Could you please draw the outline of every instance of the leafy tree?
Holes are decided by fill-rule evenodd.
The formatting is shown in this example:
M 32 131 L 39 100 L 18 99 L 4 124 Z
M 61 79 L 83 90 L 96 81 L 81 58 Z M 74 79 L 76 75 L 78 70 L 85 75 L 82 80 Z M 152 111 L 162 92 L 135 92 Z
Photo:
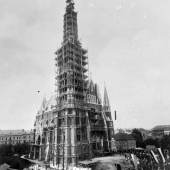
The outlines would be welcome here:
M 150 139 L 146 139 L 144 142 L 146 146 L 149 145 L 154 145 L 156 147 L 160 147 L 160 143 L 158 139 L 148 138 Z
M 137 129 L 133 129 L 132 131 L 132 135 L 135 139 L 136 141 L 136 145 L 137 147 L 141 147 L 144 148 L 145 146 L 144 141 L 143 143 L 143 138 L 141 132 Z
M 10 164 L 11 168 L 18 169 L 23 169 L 28 166 L 29 166 L 30 163 L 28 161 L 21 159 L 20 160 L 20 155 L 24 155 L 29 153 L 30 151 L 30 145 L 28 144 L 18 144 L 14 145 L 0 145 L 0 165 L 4 163 Z M 15 154 L 18 154 L 18 156 L 15 156 Z
M 0 145 L 0 155 L 7 156 L 16 154 L 23 155 L 28 154 L 30 151 L 30 145 L 28 144 L 20 144 L 12 145 L 8 144 L 10 145 Z
M 170 135 L 168 135 L 164 136 L 160 141 L 161 145 L 161 148 L 170 150 Z

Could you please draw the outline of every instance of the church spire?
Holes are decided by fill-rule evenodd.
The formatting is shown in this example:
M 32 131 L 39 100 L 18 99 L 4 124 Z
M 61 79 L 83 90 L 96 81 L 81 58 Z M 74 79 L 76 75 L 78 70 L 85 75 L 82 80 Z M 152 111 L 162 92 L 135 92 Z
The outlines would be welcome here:
M 66 2 L 67 4 L 74 3 L 73 0 L 66 0 Z
M 104 89 L 104 96 L 103 105 L 104 111 L 108 112 L 112 112 L 111 111 L 109 100 L 108 94 L 105 86 Z
M 66 0 L 66 12 L 64 16 L 64 35 L 63 39 L 64 39 L 63 41 L 65 42 L 70 41 L 74 42 L 78 41 L 78 33 L 77 18 L 77 12 L 74 11 L 74 1 L 72 0 Z
M 66 0 L 66 5 L 67 3 L 66 10 L 68 9 L 70 9 L 74 10 L 74 1 L 72 0 Z

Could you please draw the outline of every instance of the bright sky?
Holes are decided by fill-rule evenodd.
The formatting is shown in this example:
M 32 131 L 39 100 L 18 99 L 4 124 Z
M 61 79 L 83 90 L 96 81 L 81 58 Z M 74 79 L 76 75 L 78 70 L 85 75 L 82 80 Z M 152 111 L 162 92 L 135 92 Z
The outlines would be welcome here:
M 92 72 L 92 78 L 102 87 L 105 81 L 109 94 L 112 111 L 117 110 L 118 115 L 118 119 L 115 123 L 115 128 L 127 128 L 138 127 L 151 128 L 158 124 L 170 124 L 170 23 L 170 0 L 106 0 L 76 0 L 76 9 L 78 13 L 79 36 L 84 46 L 89 52 L 90 71 Z M 54 53 L 61 44 L 63 31 L 63 17 L 65 5 L 65 0 L 0 0 L 0 61 L 1 65 L 0 70 L 0 129 L 32 129 L 36 113 L 44 96 L 53 94 L 54 88 L 54 57 Z M 41 90 L 40 95 L 35 91 Z

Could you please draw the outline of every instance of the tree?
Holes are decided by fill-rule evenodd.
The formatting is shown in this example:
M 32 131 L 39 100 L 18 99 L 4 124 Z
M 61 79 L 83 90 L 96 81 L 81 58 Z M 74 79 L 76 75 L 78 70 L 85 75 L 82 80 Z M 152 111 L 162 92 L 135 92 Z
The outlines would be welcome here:
M 160 140 L 161 148 L 170 150 L 170 135 L 167 135 L 165 136 Z
M 158 139 L 148 138 L 150 139 L 146 139 L 144 142 L 146 146 L 149 145 L 153 145 L 158 148 L 160 145 L 159 140 Z
M 29 162 L 20 158 L 20 155 L 25 155 L 29 153 L 30 151 L 30 145 L 26 143 L 24 144 L 20 144 L 12 145 L 8 144 L 0 145 L 0 165 L 4 163 L 10 164 L 11 168 L 18 169 L 23 169 L 29 166 L 30 164 Z
M 143 141 L 142 133 L 137 129 L 133 129 L 132 132 L 132 136 L 135 138 L 136 142 L 136 146 L 139 147 L 145 148 L 145 145 Z

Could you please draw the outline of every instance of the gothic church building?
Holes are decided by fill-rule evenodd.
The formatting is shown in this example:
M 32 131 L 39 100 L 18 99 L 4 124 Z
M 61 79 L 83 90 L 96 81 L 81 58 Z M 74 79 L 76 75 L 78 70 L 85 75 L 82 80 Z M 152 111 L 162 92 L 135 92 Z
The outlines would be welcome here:
M 87 50 L 82 47 L 78 37 L 77 14 L 74 9 L 74 4 L 73 0 L 66 0 L 66 11 L 64 17 L 64 30 L 63 41 L 60 48 L 56 52 L 56 59 L 55 57 L 57 71 L 56 76 L 57 95 L 52 96 L 49 100 L 43 99 L 42 105 L 36 116 L 36 120 L 34 126 L 34 142 L 31 149 L 30 158 L 63 169 L 66 169 L 70 166 L 76 166 L 79 161 L 88 159 L 108 153 L 112 151 L 112 144 L 114 132 L 113 121 L 112 122 L 111 111 L 108 96 L 106 89 L 104 91 L 104 97 L 102 102 L 99 90 L 98 85 L 89 80 L 87 73 L 88 71 L 88 63 Z

